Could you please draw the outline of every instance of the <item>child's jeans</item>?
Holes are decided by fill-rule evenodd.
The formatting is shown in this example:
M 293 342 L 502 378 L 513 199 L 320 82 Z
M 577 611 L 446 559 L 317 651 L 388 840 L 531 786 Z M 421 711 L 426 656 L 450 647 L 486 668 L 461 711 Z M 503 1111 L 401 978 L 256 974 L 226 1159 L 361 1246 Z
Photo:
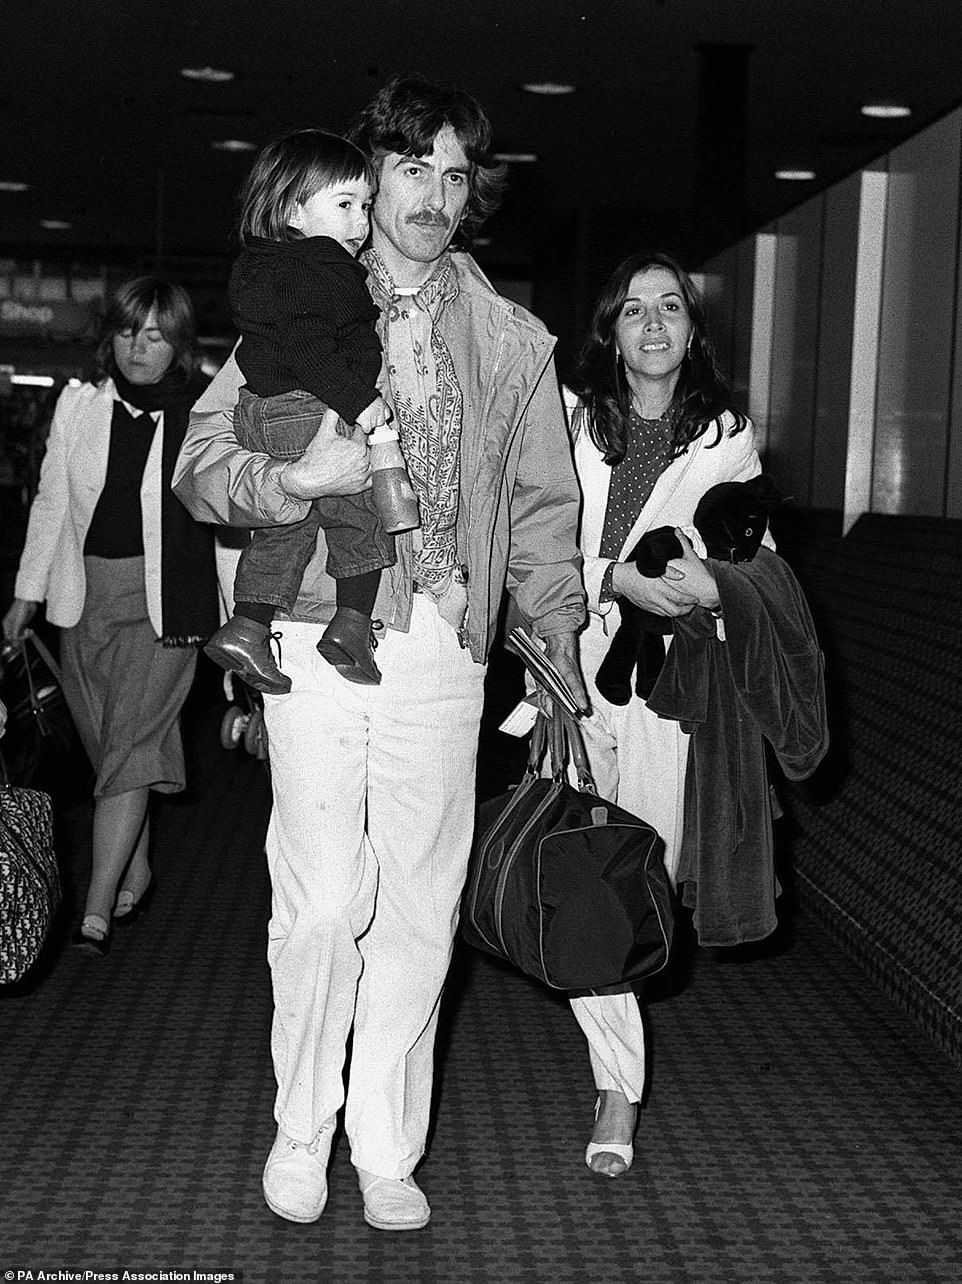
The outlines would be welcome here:
M 255 529 L 239 560 L 234 585 L 235 601 L 268 603 L 289 612 L 293 608 L 304 572 L 314 553 L 318 529 L 325 529 L 328 552 L 327 571 L 337 580 L 384 568 L 395 562 L 394 538 L 382 530 L 369 491 L 354 495 L 326 497 L 313 501 L 308 517 L 295 524 Z M 307 391 L 297 390 L 269 397 L 257 397 L 242 386 L 233 419 L 235 435 L 242 447 L 286 461 L 299 458 L 316 433 L 327 406 Z

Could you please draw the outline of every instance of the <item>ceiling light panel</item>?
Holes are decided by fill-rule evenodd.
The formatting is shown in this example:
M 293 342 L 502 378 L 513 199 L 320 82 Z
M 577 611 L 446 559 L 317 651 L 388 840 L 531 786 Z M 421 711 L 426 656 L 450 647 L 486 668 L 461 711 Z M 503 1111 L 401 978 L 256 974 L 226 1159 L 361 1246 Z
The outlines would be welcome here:
M 195 68 L 182 68 L 180 74 L 183 78 L 194 81 L 206 83 L 225 83 L 234 79 L 235 72 L 225 69 L 207 66 Z
M 864 104 L 860 109 L 862 115 L 872 118 L 883 119 L 900 119 L 911 115 L 911 108 L 903 104 L 887 103 Z
M 526 82 L 520 87 L 527 93 L 543 96 L 564 96 L 576 92 L 576 86 L 570 83 L 551 81 Z

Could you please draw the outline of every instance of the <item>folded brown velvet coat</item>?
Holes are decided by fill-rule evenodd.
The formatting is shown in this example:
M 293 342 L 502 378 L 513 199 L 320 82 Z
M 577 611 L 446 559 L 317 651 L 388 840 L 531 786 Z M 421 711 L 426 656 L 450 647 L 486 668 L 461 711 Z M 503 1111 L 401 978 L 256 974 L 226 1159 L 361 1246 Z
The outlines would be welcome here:
M 660 716 L 677 720 L 691 736 L 684 807 L 684 830 L 677 881 L 682 886 L 684 903 L 693 908 L 698 941 L 704 945 L 732 945 L 765 937 L 776 927 L 772 816 L 765 747 L 767 741 L 786 776 L 795 781 L 811 775 L 829 746 L 822 656 L 806 600 L 790 567 L 775 553 L 763 546 L 752 561 L 733 565 L 712 561 L 723 612 L 725 641 L 718 639 L 714 617 L 702 608 L 674 621 L 674 641 L 647 705 Z

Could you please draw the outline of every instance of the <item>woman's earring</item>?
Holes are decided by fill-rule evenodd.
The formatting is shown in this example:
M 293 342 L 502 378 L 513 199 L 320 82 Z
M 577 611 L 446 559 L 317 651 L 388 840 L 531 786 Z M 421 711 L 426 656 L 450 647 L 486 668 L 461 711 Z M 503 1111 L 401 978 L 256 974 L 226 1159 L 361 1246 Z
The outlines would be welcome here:
M 694 331 L 692 330 L 689 335 L 689 338 L 687 342 L 687 355 L 690 360 L 691 354 L 692 346 L 694 335 Z

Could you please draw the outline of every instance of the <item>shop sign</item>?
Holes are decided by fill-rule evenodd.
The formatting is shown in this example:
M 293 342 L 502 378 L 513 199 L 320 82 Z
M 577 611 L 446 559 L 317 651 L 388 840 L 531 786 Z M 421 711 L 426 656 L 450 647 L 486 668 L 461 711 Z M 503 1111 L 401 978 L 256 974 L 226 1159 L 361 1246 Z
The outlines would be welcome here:
M 39 335 L 78 336 L 89 332 L 93 314 L 87 305 L 69 301 L 43 301 L 5 298 L 0 300 L 0 333 L 5 335 L 34 336 Z

